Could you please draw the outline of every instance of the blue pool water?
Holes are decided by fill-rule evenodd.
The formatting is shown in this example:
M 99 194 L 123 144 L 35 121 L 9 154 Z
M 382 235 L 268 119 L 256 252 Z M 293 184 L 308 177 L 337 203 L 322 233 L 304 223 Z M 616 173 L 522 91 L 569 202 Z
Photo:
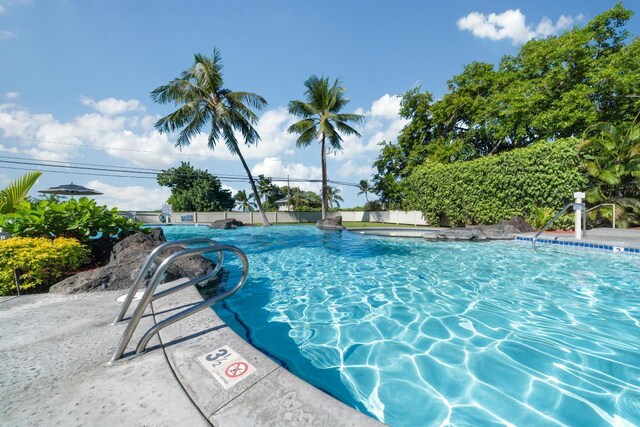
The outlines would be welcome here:
M 347 232 L 322 232 L 313 227 L 247 227 L 236 230 L 211 230 L 205 227 L 165 227 L 168 240 L 206 235 L 241 248 L 250 258 L 250 279 L 239 293 L 213 308 L 238 333 L 295 374 L 349 404 L 393 426 L 434 425 L 640 425 L 640 256 L 543 247 L 534 253 L 528 244 L 511 242 L 473 243 L 429 243 L 419 239 L 399 239 L 364 236 Z M 238 272 L 237 263 L 229 259 L 230 283 Z

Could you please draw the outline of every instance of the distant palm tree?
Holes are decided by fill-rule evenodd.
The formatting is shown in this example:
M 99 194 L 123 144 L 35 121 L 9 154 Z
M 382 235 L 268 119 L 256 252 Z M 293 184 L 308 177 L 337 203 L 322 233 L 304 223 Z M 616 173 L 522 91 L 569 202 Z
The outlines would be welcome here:
M 344 203 L 344 201 L 340 194 L 341 193 L 341 189 L 336 187 L 331 186 L 327 186 L 327 195 L 330 208 L 331 207 L 333 207 L 334 203 L 339 209 L 340 205 L 339 201 Z
M 251 212 L 255 210 L 256 205 L 254 201 L 253 202 L 254 195 L 252 194 L 247 195 L 245 190 L 238 191 L 234 197 L 236 206 L 244 212 L 249 211 Z
M 356 194 L 359 195 L 364 194 L 365 196 L 366 201 L 368 202 L 368 192 L 371 192 L 372 188 L 367 180 L 360 180 L 359 185 L 358 183 L 358 188 L 360 191 Z
M 258 176 L 258 188 L 259 192 L 264 198 L 264 202 L 266 203 L 269 197 L 270 193 L 272 193 L 274 189 L 274 184 L 272 184 L 272 179 L 267 178 L 262 174 Z
M 160 86 L 153 90 L 151 94 L 152 100 L 161 104 L 172 103 L 179 107 L 176 111 L 158 120 L 155 126 L 160 133 L 169 133 L 182 129 L 174 146 L 182 148 L 190 145 L 192 138 L 199 134 L 204 126 L 210 123 L 211 127 L 208 137 L 208 147 L 213 150 L 221 137 L 231 153 L 238 156 L 249 179 L 264 225 L 270 225 L 264 212 L 253 177 L 241 152 L 236 132 L 242 135 L 246 145 L 257 144 L 260 138 L 254 127 L 259 118 L 250 108 L 263 109 L 267 103 L 263 97 L 251 92 L 232 91 L 223 87 L 222 65 L 220 52 L 215 48 L 211 57 L 195 54 L 194 65 L 166 85 Z
M 337 78 L 331 86 L 328 78 L 322 78 L 312 75 L 304 84 L 307 89 L 305 93 L 307 101 L 291 100 L 288 107 L 289 114 L 303 118 L 289 127 L 287 132 L 299 134 L 297 141 L 297 146 L 309 146 L 314 140 L 318 140 L 321 145 L 322 171 L 322 219 L 326 218 L 328 203 L 327 184 L 328 180 L 327 175 L 326 154 L 328 148 L 335 151 L 341 150 L 342 138 L 340 134 L 361 136 L 358 132 L 348 124 L 348 122 L 361 123 L 364 119 L 363 115 L 338 113 L 349 101 L 345 94 L 345 89 L 341 86 L 341 82 Z
M 7 187 L 0 191 L 0 214 L 5 214 L 14 212 L 16 206 L 27 198 L 27 194 L 43 173 L 39 171 L 31 171 L 9 183 Z

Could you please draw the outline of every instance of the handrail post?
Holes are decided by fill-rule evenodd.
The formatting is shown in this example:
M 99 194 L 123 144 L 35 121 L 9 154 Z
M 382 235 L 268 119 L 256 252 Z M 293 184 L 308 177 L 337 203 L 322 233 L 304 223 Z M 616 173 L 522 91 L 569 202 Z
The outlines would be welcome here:
M 220 245 L 219 248 L 233 252 L 239 257 L 242 263 L 242 267 L 243 273 L 241 278 L 235 286 L 230 290 L 219 295 L 210 298 L 186 309 L 179 313 L 173 315 L 157 323 L 144 334 L 138 343 L 135 351 L 136 355 L 145 351 L 148 343 L 152 337 L 165 327 L 209 307 L 222 300 L 234 294 L 242 288 L 248 276 L 248 260 L 245 254 L 240 250 L 232 246 L 224 245 Z
M 534 250 L 536 250 L 536 242 L 538 238 L 551 224 L 571 207 L 573 206 L 573 203 L 568 203 L 568 204 L 564 206 L 562 210 L 559 212 L 549 221 L 535 234 L 532 240 L 532 245 Z
M 575 203 L 574 207 L 575 215 L 575 220 L 574 224 L 575 232 L 575 240 L 582 240 L 583 236 L 583 221 L 585 225 L 586 227 L 586 221 L 582 220 L 583 212 L 582 205 L 582 200 L 585 196 L 584 192 L 574 192 Z
M 212 245 L 205 247 L 184 249 L 167 257 L 158 267 L 150 281 L 140 301 L 136 307 L 109 363 L 111 364 L 121 358 L 147 307 L 152 301 L 184 288 L 187 284 L 192 285 L 210 279 L 214 275 L 210 273 L 180 284 L 154 295 L 155 291 L 167 270 L 179 258 L 194 255 L 200 255 L 211 252 L 218 252 L 220 261 L 222 258 L 222 251 L 230 251 L 236 253 L 241 259 L 243 266 L 243 274 L 241 279 L 233 289 L 219 296 L 219 300 L 210 299 L 204 302 L 214 301 L 209 306 L 221 299 L 237 292 L 245 283 L 248 273 L 248 261 L 245 254 L 239 249 L 230 245 Z M 158 324 L 145 333 L 137 347 L 136 354 L 144 350 L 150 338 L 163 327 L 207 307 L 200 303 L 173 316 Z M 222 267 L 222 260 L 216 268 L 215 273 Z M 169 319 L 175 319 L 169 323 Z
M 612 225 L 613 230 L 614 228 L 615 230 L 616 214 L 616 206 L 614 202 L 613 207 Z
M 131 287 L 128 292 L 122 305 L 112 324 L 115 325 L 123 319 L 134 298 L 136 293 L 143 283 L 144 279 L 160 252 L 170 247 L 175 246 L 192 244 L 205 243 L 216 245 L 217 244 L 214 240 L 207 238 L 196 238 L 192 239 L 189 239 L 177 241 L 166 242 L 153 249 L 148 256 L 138 273 Z M 218 252 L 218 265 L 221 265 L 223 261 L 222 253 Z

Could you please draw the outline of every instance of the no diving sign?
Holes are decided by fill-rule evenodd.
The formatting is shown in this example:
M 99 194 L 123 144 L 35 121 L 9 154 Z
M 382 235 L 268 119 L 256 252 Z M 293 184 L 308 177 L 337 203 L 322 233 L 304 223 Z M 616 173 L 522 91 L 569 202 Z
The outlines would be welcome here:
M 213 376 L 225 389 L 229 389 L 256 371 L 255 367 L 251 365 L 241 356 L 228 346 L 225 346 L 199 357 L 198 360 Z

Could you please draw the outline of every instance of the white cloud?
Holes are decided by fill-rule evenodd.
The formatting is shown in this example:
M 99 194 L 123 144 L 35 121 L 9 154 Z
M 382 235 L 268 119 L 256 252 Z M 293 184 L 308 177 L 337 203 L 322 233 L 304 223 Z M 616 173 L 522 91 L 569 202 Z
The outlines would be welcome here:
M 127 100 L 122 100 L 113 98 L 109 98 L 98 101 L 85 97 L 81 97 L 80 99 L 83 105 L 89 106 L 93 108 L 97 111 L 103 114 L 112 116 L 113 115 L 120 115 L 128 112 L 141 111 L 145 110 L 141 103 L 137 100 L 133 99 Z
M 101 196 L 95 196 L 96 201 L 100 204 L 105 204 L 111 208 L 116 207 L 121 210 L 155 210 L 161 208 L 171 194 L 170 188 L 160 187 L 149 188 L 137 185 L 120 187 L 108 184 L 98 180 L 92 180 L 83 185 L 103 193 Z
M 15 100 L 19 98 L 20 96 L 20 92 L 5 92 L 4 95 L 5 98 L 9 100 Z
M 116 158 L 124 159 L 138 166 L 153 167 L 165 167 L 175 163 L 176 151 L 166 135 L 160 134 L 150 125 L 156 118 L 147 116 L 131 118 L 123 116 L 111 116 L 93 113 L 77 116 L 67 122 L 60 122 L 49 114 L 33 114 L 29 110 L 13 104 L 0 104 L 0 135 L 18 142 L 9 146 L 5 145 L 2 149 L 27 154 L 39 160 L 57 160 L 66 161 L 79 156 L 79 151 L 82 146 L 91 146 Z
M 9 40 L 14 38 L 18 35 L 16 33 L 8 30 L 0 30 L 0 40 Z
M 580 14 L 575 18 L 569 16 L 561 15 L 555 25 L 549 18 L 545 17 L 534 27 L 527 24 L 525 15 L 518 9 L 510 9 L 500 14 L 492 13 L 487 15 L 477 12 L 470 13 L 457 21 L 457 27 L 461 30 L 466 30 L 471 31 L 473 35 L 479 38 L 487 38 L 494 41 L 505 39 L 510 39 L 514 45 L 520 44 L 528 41 L 536 37 L 545 37 L 556 34 L 584 18 Z
M 373 101 L 369 115 L 372 117 L 376 117 L 385 118 L 391 120 L 397 119 L 400 108 L 401 98 L 400 96 L 385 94 L 380 98 L 374 101 Z
M 371 162 L 369 156 L 374 153 L 378 153 L 380 148 L 378 144 L 383 141 L 395 141 L 400 131 L 409 122 L 398 115 L 400 108 L 401 97 L 392 95 L 386 94 L 378 99 L 373 101 L 369 110 L 367 112 L 360 108 L 359 113 L 365 116 L 365 123 L 356 128 L 363 137 L 359 138 L 352 136 L 346 137 L 342 145 L 343 150 L 330 157 L 336 160 L 340 161 L 352 159 L 360 159 L 365 160 L 369 165 Z
M 0 173 L 0 186 L 4 187 L 4 186 L 10 182 L 10 179 L 4 173 Z
M 234 195 L 239 191 L 237 188 L 236 188 L 222 183 L 221 188 L 225 190 L 229 190 L 233 196 Z
M 322 174 L 320 167 L 312 166 L 308 166 L 301 163 L 286 164 L 278 157 L 267 157 L 252 168 L 251 172 L 254 177 L 262 174 L 268 177 L 274 177 L 285 178 L 289 176 L 293 178 L 312 179 L 321 179 Z M 291 182 L 292 188 L 297 186 L 306 191 L 319 191 L 321 187 L 321 183 L 297 182 Z M 277 182 L 277 185 L 286 185 L 282 182 Z
M 348 160 L 339 167 L 338 172 L 339 176 L 346 179 L 351 182 L 358 182 L 363 179 L 369 180 L 374 170 L 370 164 L 358 165 L 352 160 Z

